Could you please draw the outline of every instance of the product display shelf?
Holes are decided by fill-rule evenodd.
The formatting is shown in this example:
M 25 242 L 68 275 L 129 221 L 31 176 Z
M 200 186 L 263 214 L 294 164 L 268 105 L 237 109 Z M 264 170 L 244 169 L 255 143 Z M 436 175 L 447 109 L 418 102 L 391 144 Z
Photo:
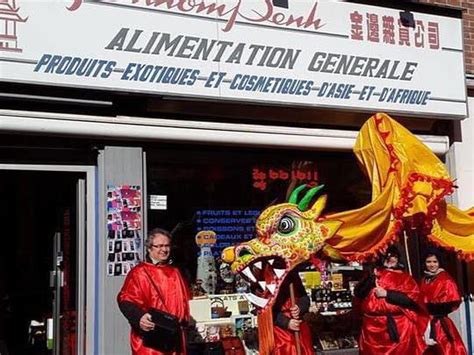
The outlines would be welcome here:
M 198 324 L 209 324 L 230 323 L 234 322 L 236 317 L 251 317 L 257 319 L 250 312 L 253 308 L 246 298 L 245 294 L 220 294 L 214 295 L 215 294 L 205 297 L 201 297 L 190 300 L 190 311 L 192 319 Z M 212 310 L 216 307 L 221 308 L 228 314 L 228 317 L 223 316 L 219 316 Z M 243 314 L 239 307 L 239 303 L 245 302 L 247 306 L 247 313 Z
M 252 309 L 244 294 L 221 294 L 217 295 L 209 295 L 206 297 L 200 297 L 190 301 L 190 307 L 191 315 L 194 325 L 194 332 L 188 336 L 188 340 L 192 343 L 212 342 L 219 341 L 222 337 L 231 336 L 237 336 L 243 340 L 243 335 L 246 329 L 255 328 L 257 321 L 257 317 L 250 313 Z M 246 347 L 247 344 L 243 343 L 247 355 L 255 354 L 255 352 Z M 242 306 L 248 312 L 242 315 Z M 223 316 L 224 314 L 229 316 Z
M 353 290 L 356 284 L 362 275 L 363 267 L 357 264 L 353 265 L 329 264 L 323 273 L 319 274 L 320 280 L 317 286 L 308 290 L 311 300 L 311 315 L 315 348 L 317 347 L 316 354 L 359 354 L 357 343 L 358 326 L 353 320 L 352 310 Z M 347 336 L 342 336 L 342 334 L 347 334 Z

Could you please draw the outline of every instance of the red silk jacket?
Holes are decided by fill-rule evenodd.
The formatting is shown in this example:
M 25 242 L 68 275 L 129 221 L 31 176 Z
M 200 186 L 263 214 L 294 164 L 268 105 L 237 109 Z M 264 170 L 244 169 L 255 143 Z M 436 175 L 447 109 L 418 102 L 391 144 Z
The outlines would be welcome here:
M 189 303 L 190 293 L 178 269 L 170 265 L 153 265 L 152 263 L 144 262 L 132 269 L 127 276 L 123 286 L 117 297 L 120 308 L 127 318 L 132 326 L 130 340 L 133 355 L 158 355 L 163 354 L 156 350 L 146 347 L 143 343 L 142 335 L 140 334 L 139 321 L 141 317 L 151 308 L 153 308 L 170 313 L 177 317 L 182 323 L 188 323 L 190 316 Z M 182 335 L 182 350 L 181 354 L 185 354 L 185 342 L 184 335 Z M 161 299 L 151 282 L 147 272 L 160 292 Z
M 425 354 L 437 354 L 441 355 L 448 354 L 466 355 L 467 352 L 460 335 L 453 322 L 447 315 L 458 308 L 461 302 L 461 298 L 456 283 L 447 272 L 443 271 L 431 278 L 424 277 L 420 285 L 423 301 L 430 314 L 429 322 L 431 322 L 432 334 L 438 344 L 434 346 L 430 346 Z
M 418 321 L 418 317 L 421 310 L 419 306 L 420 298 L 420 292 L 416 281 L 408 274 L 399 270 L 382 269 L 377 271 L 376 281 L 377 285 L 387 290 L 387 297 L 380 298 L 376 296 L 374 287 L 360 302 L 360 309 L 362 313 L 362 327 L 359 342 L 360 353 L 364 355 L 379 355 L 406 354 L 415 355 L 422 354 L 426 346 L 423 340 Z

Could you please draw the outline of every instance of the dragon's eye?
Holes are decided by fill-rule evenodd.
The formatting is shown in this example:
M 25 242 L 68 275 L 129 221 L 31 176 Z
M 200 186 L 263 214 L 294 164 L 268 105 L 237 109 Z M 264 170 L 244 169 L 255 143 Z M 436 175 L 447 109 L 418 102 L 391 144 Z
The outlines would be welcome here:
M 295 227 L 295 222 L 292 218 L 288 216 L 283 216 L 280 221 L 277 228 L 279 233 L 286 234 L 288 234 L 294 231 Z

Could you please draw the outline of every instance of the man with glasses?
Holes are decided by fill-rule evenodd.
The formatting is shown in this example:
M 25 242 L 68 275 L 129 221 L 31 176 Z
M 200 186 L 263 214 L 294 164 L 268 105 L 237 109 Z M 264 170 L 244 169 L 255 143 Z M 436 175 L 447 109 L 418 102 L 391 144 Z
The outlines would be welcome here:
M 186 324 L 190 320 L 189 303 L 190 293 L 178 269 L 170 264 L 170 254 L 172 237 L 168 231 L 159 228 L 155 228 L 149 232 L 146 242 L 147 254 L 146 261 L 141 263 L 130 271 L 117 298 L 120 310 L 128 320 L 131 326 L 131 333 L 130 342 L 133 355 L 162 355 L 165 351 L 151 345 L 147 340 L 154 337 L 158 338 L 160 331 L 152 316 L 153 311 L 160 311 L 173 316 L 182 324 Z M 185 354 L 185 341 L 183 332 L 180 330 L 178 345 L 171 351 L 166 351 L 167 354 Z

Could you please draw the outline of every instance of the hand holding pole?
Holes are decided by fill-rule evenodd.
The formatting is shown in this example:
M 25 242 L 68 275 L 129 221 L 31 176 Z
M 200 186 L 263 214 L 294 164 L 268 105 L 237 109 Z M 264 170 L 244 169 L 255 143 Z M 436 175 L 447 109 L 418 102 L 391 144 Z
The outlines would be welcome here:
M 297 355 L 301 355 L 300 333 L 299 331 L 295 331 L 296 346 L 297 354 Z M 294 289 L 293 283 L 290 283 L 290 295 L 291 305 L 294 306 L 296 305 Z

